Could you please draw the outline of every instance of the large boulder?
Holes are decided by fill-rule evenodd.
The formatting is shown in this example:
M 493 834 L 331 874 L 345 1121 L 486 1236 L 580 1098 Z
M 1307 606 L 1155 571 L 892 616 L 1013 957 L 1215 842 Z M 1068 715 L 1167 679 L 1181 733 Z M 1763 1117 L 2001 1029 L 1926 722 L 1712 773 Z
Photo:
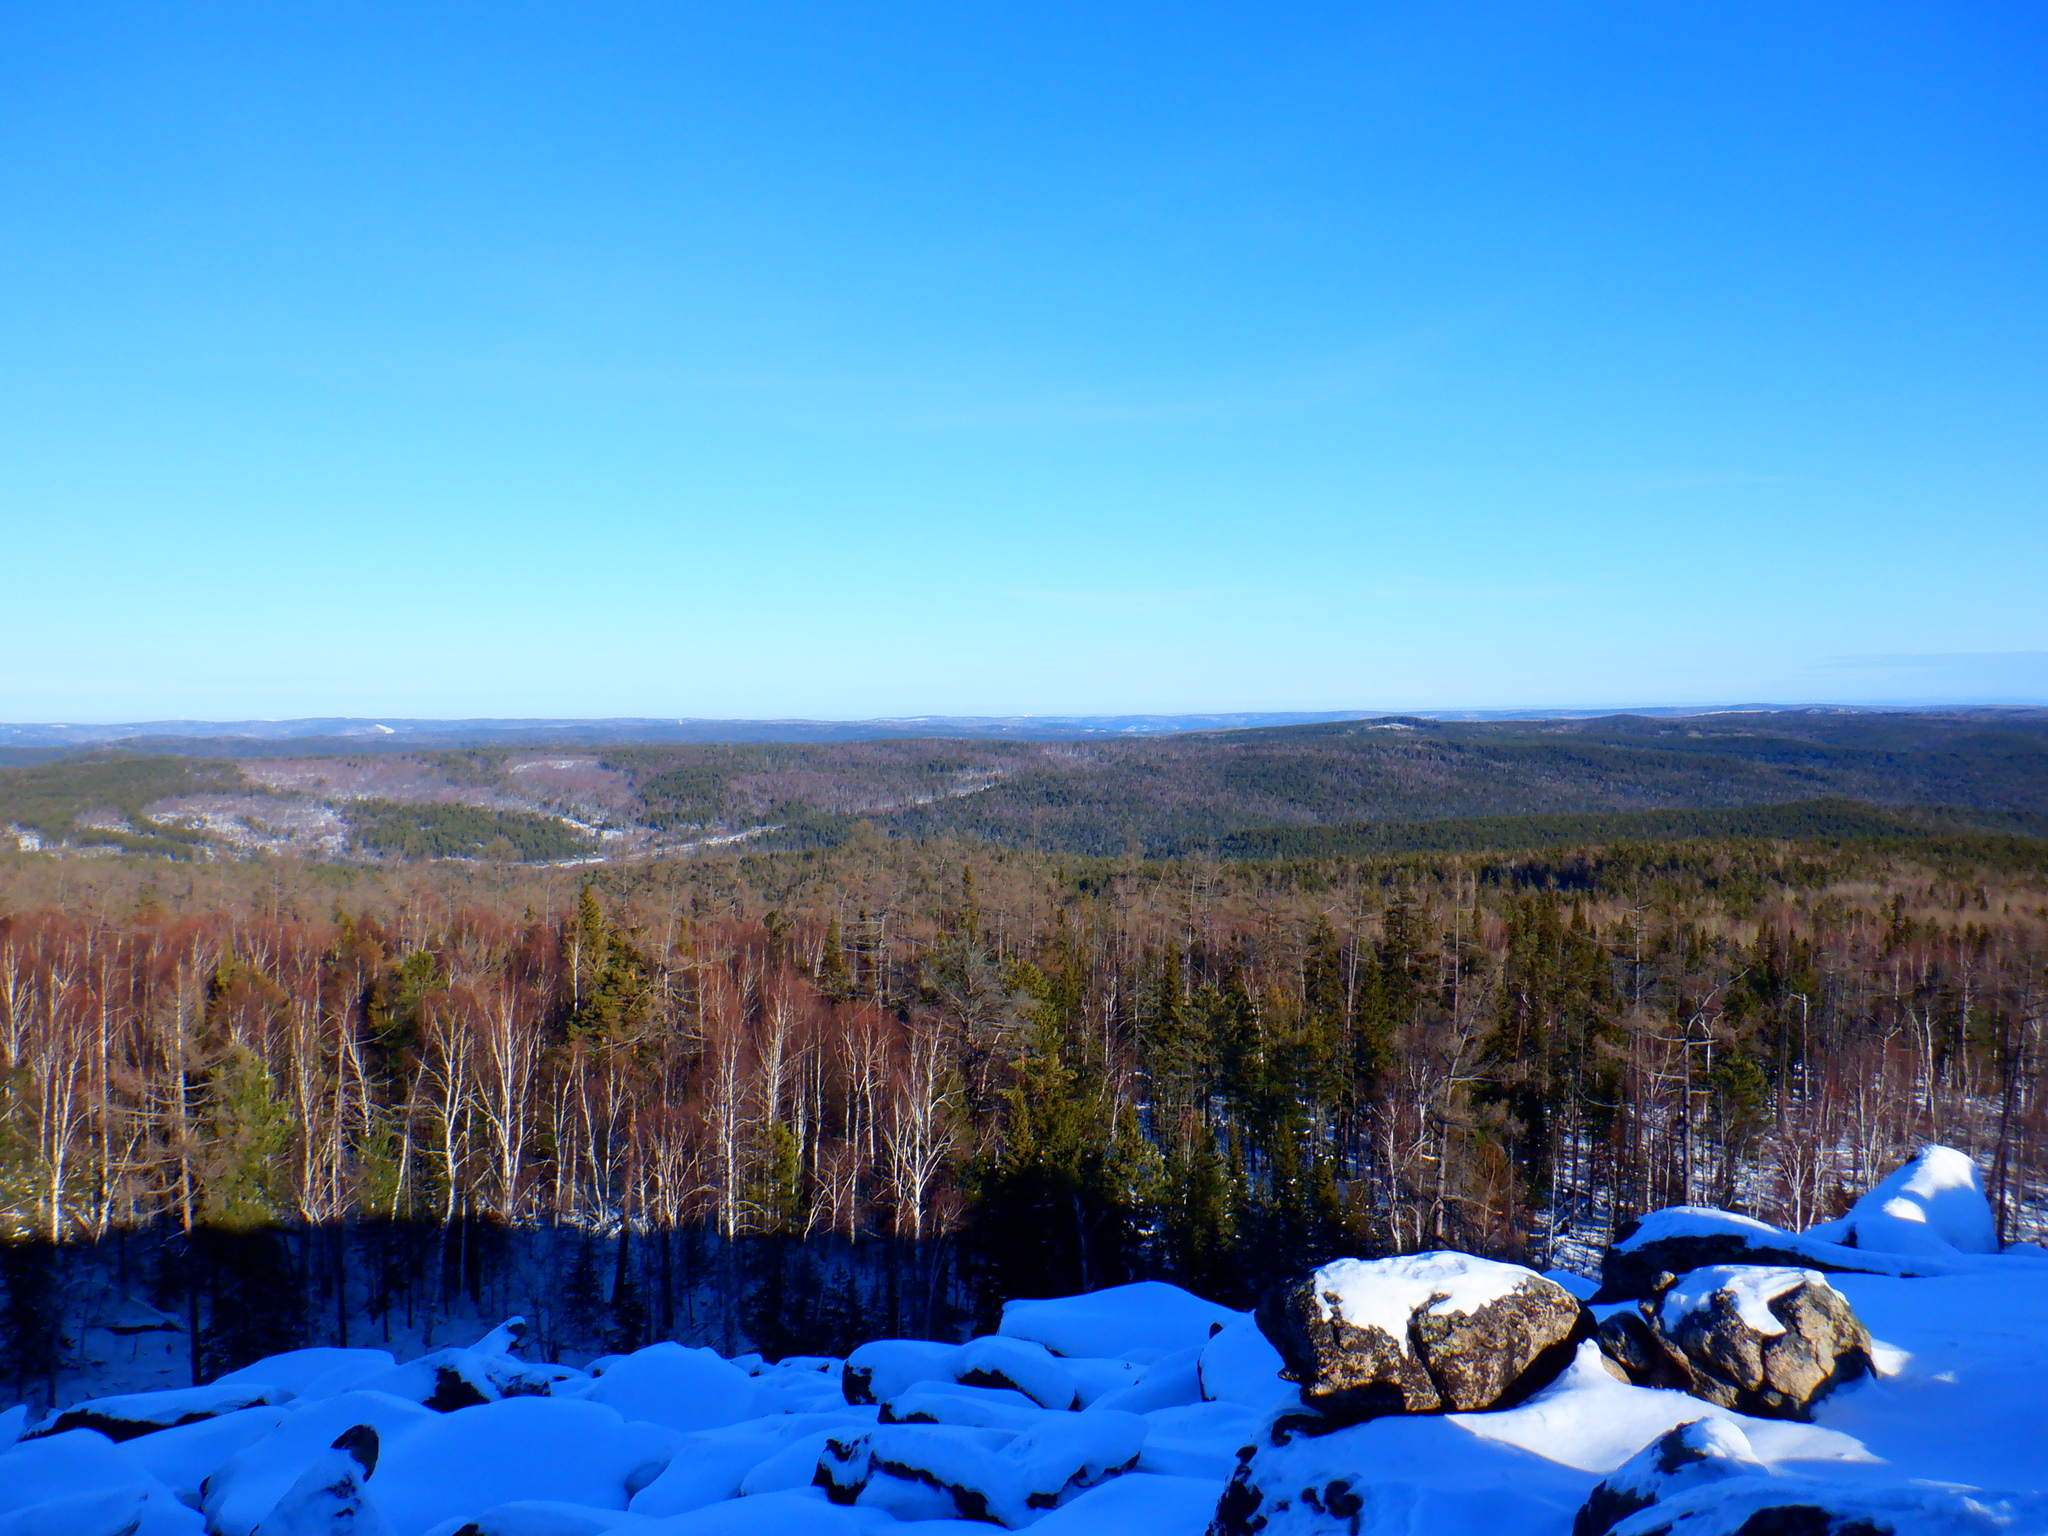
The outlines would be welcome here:
M 1741 1430 L 1731 1423 L 1709 1417 L 1674 1427 L 1642 1449 L 1595 1487 L 1573 1522 L 1573 1536 L 1607 1536 L 1617 1524 L 1644 1509 L 1692 1489 L 1739 1476 L 1765 1473 Z
M 1590 1328 L 1580 1302 L 1561 1286 L 1523 1267 L 1449 1251 L 1386 1259 L 1333 1261 L 1268 1298 L 1258 1311 L 1259 1324 L 1301 1386 L 1302 1400 L 1332 1428 L 1387 1414 L 1484 1410 L 1515 1403 L 1556 1378 Z
M 1965 1152 L 1932 1144 L 1865 1193 L 1843 1217 L 1808 1229 L 1803 1237 L 1860 1250 L 1907 1255 L 1951 1256 L 1958 1253 L 1992 1254 L 1999 1251 L 1996 1222 L 1974 1161 Z
M 1805 1268 L 1738 1266 L 1713 1266 L 1676 1279 L 1643 1311 L 1667 1357 L 1687 1373 L 1686 1390 L 1711 1403 L 1760 1418 L 1810 1419 L 1813 1406 L 1837 1386 L 1871 1373 L 1871 1337 L 1848 1303 L 1819 1273 Z

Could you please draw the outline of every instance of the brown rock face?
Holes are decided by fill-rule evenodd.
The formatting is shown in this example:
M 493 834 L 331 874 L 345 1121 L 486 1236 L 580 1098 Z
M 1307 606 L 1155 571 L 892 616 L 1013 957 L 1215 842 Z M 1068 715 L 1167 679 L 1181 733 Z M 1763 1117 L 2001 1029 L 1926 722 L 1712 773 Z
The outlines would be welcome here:
M 1367 1262 L 1346 1260 L 1324 1267 L 1270 1296 L 1258 1311 L 1258 1324 L 1279 1351 L 1307 1401 L 1330 1428 L 1388 1414 L 1475 1411 L 1509 1405 L 1550 1382 L 1568 1362 L 1578 1341 L 1591 1332 L 1580 1304 L 1568 1291 L 1526 1269 L 1448 1254 Z M 1470 1274 L 1481 1275 L 1476 1295 Z
M 1870 1336 L 1844 1297 L 1811 1272 L 1769 1299 L 1768 1310 L 1783 1331 L 1765 1332 L 1744 1316 L 1735 1292 L 1726 1284 L 1711 1291 L 1702 1303 L 1670 1317 L 1662 1302 L 1645 1303 L 1644 1310 L 1668 1353 L 1689 1370 L 1692 1393 L 1715 1404 L 1755 1416 L 1803 1420 L 1810 1418 L 1813 1407 L 1839 1384 L 1871 1373 Z M 1741 1268 L 1704 1271 L 1705 1276 L 1740 1276 Z M 1680 1284 L 1697 1287 L 1703 1274 L 1694 1274 Z

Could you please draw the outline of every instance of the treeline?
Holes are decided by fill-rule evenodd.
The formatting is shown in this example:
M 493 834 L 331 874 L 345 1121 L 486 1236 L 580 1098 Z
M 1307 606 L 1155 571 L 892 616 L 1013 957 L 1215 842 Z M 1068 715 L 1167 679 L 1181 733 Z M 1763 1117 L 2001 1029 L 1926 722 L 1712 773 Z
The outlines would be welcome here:
M 1068 861 L 956 842 L 889 842 L 864 829 L 840 849 L 585 872 L 484 865 L 383 870 L 274 865 L 167 869 L 0 859 L 0 1219 L 13 1239 L 102 1241 L 122 1231 L 343 1233 L 458 1234 L 407 1272 L 478 1293 L 467 1255 L 482 1229 L 597 1233 L 615 1258 L 599 1289 L 653 1327 L 676 1312 L 662 1286 L 774 1287 L 748 1253 L 825 1252 L 857 1309 L 864 1254 L 893 1254 L 898 1326 L 937 1328 L 999 1300 L 1162 1274 L 1234 1302 L 1320 1256 L 1452 1246 L 1544 1264 L 1585 1262 L 1623 1219 L 1666 1203 L 1709 1202 L 1796 1227 L 1822 1219 L 1927 1138 L 1970 1149 L 1986 1169 L 2007 1237 L 2038 1237 L 2048 1216 L 2048 1105 L 2041 1088 L 2048 870 L 1899 845 L 1702 841 L 1541 854 L 1279 863 Z

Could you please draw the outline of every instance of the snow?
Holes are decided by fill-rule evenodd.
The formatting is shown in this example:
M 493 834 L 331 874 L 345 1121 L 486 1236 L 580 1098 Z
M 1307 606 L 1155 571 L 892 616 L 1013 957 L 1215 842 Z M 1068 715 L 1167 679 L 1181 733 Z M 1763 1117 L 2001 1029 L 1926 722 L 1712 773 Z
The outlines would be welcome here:
M 315 1461 L 323 1458 L 337 1437 L 360 1423 L 373 1427 L 386 1449 L 409 1429 L 433 1421 L 436 1415 L 419 1404 L 378 1392 L 354 1391 L 296 1406 L 276 1430 L 230 1455 L 212 1472 L 203 1505 L 210 1526 L 222 1536 L 249 1536 Z M 140 1456 L 144 1441 L 131 1442 Z
M 1865 1193 L 1844 1217 L 1806 1230 L 1806 1237 L 1865 1250 L 1910 1255 L 1994 1254 L 1999 1251 L 1995 1220 L 1974 1162 L 1965 1152 L 1932 1144 Z
M 1203 1398 L 1199 1368 L 1203 1347 L 1194 1347 L 1166 1356 L 1145 1367 L 1132 1384 L 1092 1399 L 1089 1405 L 1141 1413 L 1198 1402 Z
M 1241 1316 L 1206 1343 L 1198 1359 L 1198 1375 L 1203 1398 L 1237 1403 L 1262 1412 L 1301 1405 L 1299 1387 L 1281 1378 L 1285 1362 L 1249 1316 Z
M 1716 1294 L 1728 1294 L 1742 1323 L 1758 1336 L 1773 1336 L 1783 1333 L 1786 1325 L 1770 1310 L 1770 1302 L 1808 1283 L 1826 1288 L 1826 1278 L 1817 1271 L 1780 1267 L 1721 1265 L 1698 1269 L 1684 1276 L 1666 1292 L 1660 1304 L 1660 1321 L 1667 1334 L 1674 1332 L 1684 1317 L 1711 1307 Z
M 169 1489 L 143 1469 L 131 1454 L 95 1430 L 76 1429 L 17 1444 L 0 1455 L 0 1533 L 11 1536 L 198 1536 L 203 1524 L 197 1514 L 178 1501 Z
M 1904 1536 L 2036 1536 L 2048 1528 L 2048 1498 L 2028 1495 L 1976 1495 L 1937 1488 L 1914 1486 L 1845 1490 L 1814 1479 L 1765 1476 L 1731 1479 L 1681 1493 L 1615 1525 L 1611 1536 L 1739 1536 L 1751 1529 L 1810 1530 L 1816 1527 L 1747 1522 L 1764 1509 L 1820 1507 L 1840 1523 L 1829 1522 L 1825 1530 L 1882 1533 Z
M 629 1507 L 636 1515 L 664 1516 L 682 1513 L 738 1496 L 741 1482 L 753 1469 L 778 1455 L 792 1442 L 857 1420 L 860 1410 L 852 1409 L 841 1415 L 783 1415 L 683 1436 L 664 1470 L 631 1498 Z M 813 1469 L 821 1451 L 811 1452 Z M 871 1421 L 875 1412 L 871 1407 L 865 1411 Z
M 1312 1278 L 1325 1320 L 1339 1321 L 1361 1328 L 1376 1328 L 1398 1341 L 1407 1339 L 1411 1316 L 1423 1311 L 1442 1316 L 1469 1314 L 1540 1279 L 1529 1269 L 1456 1252 L 1436 1252 L 1377 1260 L 1340 1259 L 1319 1267 Z
M 1164 1281 L 1146 1281 L 1111 1287 L 1074 1297 L 1009 1301 L 1004 1306 L 998 1332 L 1005 1336 L 1035 1342 L 1062 1356 L 1117 1357 L 1148 1349 L 1164 1354 L 1201 1346 L 1215 1330 L 1242 1315 Z
M 654 1481 L 673 1453 L 678 1436 L 654 1424 L 625 1422 L 612 1408 L 584 1401 L 521 1396 L 440 1415 L 416 1425 L 387 1446 L 369 1487 L 397 1536 L 421 1536 L 439 1521 L 514 1500 L 549 1498 L 623 1512 L 632 1493 Z
M 1888 1196 L 1884 1210 L 1851 1215 L 1796 1234 L 1755 1219 L 1708 1207 L 1674 1206 L 1645 1215 L 1628 1238 L 1614 1246 L 1625 1252 L 1670 1238 L 1728 1236 L 1797 1257 L 1816 1267 L 1851 1272 L 1927 1277 L 1975 1273 L 1990 1265 L 1994 1272 L 2008 1273 L 2020 1265 L 2043 1266 L 2039 1272 L 2048 1276 L 2047 1256 L 2028 1245 L 2015 1245 L 2001 1252 L 1964 1249 L 1951 1245 L 1941 1233 L 1951 1229 L 1968 1239 L 1970 1219 L 1955 1215 L 1955 1199 L 1920 1201 L 1921 1196 Z M 1917 1209 L 1926 1213 L 1925 1219 L 1899 1213 Z M 1937 1207 L 1941 1214 L 1938 1226 L 1932 1216 Z M 1847 1245 L 1852 1236 L 1859 1246 Z
M 201 1483 L 233 1455 L 275 1431 L 289 1415 L 286 1407 L 258 1406 L 141 1436 L 126 1443 L 134 1461 L 187 1502 L 197 1505 Z
M 588 1401 L 610 1407 L 626 1418 L 643 1419 L 681 1431 L 692 1431 L 737 1423 L 757 1415 L 755 1380 L 713 1351 L 663 1341 L 615 1361 L 585 1395 Z
M 326 1347 L 299 1349 L 268 1357 L 217 1378 L 216 1385 L 239 1383 L 261 1384 L 279 1388 L 301 1397 L 333 1395 L 393 1369 L 397 1363 L 391 1351 L 380 1349 L 352 1349 Z
M 856 1400 L 856 1386 L 864 1387 L 867 1401 L 893 1397 L 918 1382 L 951 1379 L 949 1364 L 958 1346 L 926 1340 L 882 1339 L 862 1344 L 848 1356 L 843 1369 L 848 1401 Z
M 79 1427 L 96 1429 L 121 1441 L 157 1429 L 202 1421 L 259 1404 L 289 1400 L 294 1394 L 289 1391 L 251 1382 L 231 1383 L 222 1382 L 196 1387 L 110 1396 L 85 1400 L 53 1413 L 27 1433 L 40 1436 Z
M 856 1435 L 831 1437 L 820 1470 L 841 1499 L 890 1510 L 901 1518 L 929 1518 L 953 1514 L 995 1521 L 1016 1530 L 1077 1492 L 1134 1467 L 1144 1446 L 1147 1425 L 1137 1415 L 1097 1409 L 1086 1413 L 1047 1413 L 1023 1433 L 953 1425 L 881 1425 Z
M 1047 1410 L 1019 1391 L 958 1384 L 944 1385 L 922 1384 L 887 1401 L 882 1414 L 883 1422 L 923 1422 L 955 1424 L 1020 1431 L 1035 1422 Z
M 1068 1410 L 1080 1404 L 1081 1389 L 1073 1374 L 1051 1355 L 1044 1345 L 1000 1336 L 985 1336 L 965 1343 L 946 1365 L 952 1380 L 963 1384 L 1014 1388 L 1045 1408 Z
M 1233 1471 L 1239 1451 L 1255 1442 L 1262 1416 L 1236 1403 L 1208 1402 L 1155 1410 L 1144 1415 L 1147 1423 L 1146 1441 L 1138 1466 L 1144 1471 L 1179 1476 L 1224 1479 Z
M 1802 1503 L 1909 1536 L 2042 1536 L 2048 1525 L 2048 1254 L 1982 1249 L 1973 1175 L 1936 1147 L 1871 1191 L 1840 1227 L 1797 1236 L 1702 1207 L 1654 1214 L 1642 1230 L 1736 1231 L 1922 1274 L 1815 1273 L 1800 1266 L 1715 1265 L 1683 1277 L 1662 1301 L 1666 1326 L 1723 1293 L 1758 1332 L 1782 1332 L 1769 1303 L 1806 1280 L 1832 1285 L 1870 1329 L 1880 1374 L 1841 1387 L 1818 1405 L 1813 1423 L 1750 1419 L 1681 1393 L 1625 1384 L 1588 1341 L 1553 1384 L 1508 1411 L 1384 1417 L 1315 1437 L 1292 1430 L 1301 1397 L 1253 1319 L 1167 1286 L 1124 1286 L 1089 1297 L 1034 1299 L 1005 1308 L 1002 1333 L 958 1343 L 878 1339 L 846 1359 L 736 1360 L 671 1342 L 594 1362 L 589 1372 L 515 1359 L 520 1330 L 509 1323 L 465 1349 L 430 1350 L 402 1363 L 384 1350 L 300 1350 L 257 1362 L 207 1387 L 103 1396 L 140 1427 L 202 1411 L 208 1416 L 118 1441 L 87 1427 L 20 1440 L 26 1409 L 0 1411 L 0 1536 L 825 1536 L 984 1536 L 1001 1526 L 1059 1536 L 1203 1536 L 1224 1498 L 1257 1489 L 1262 1536 L 1332 1536 L 1353 1530 L 1425 1536 L 1564 1536 L 1600 1481 L 1658 1500 L 1615 1526 L 1615 1535 L 1731 1536 L 1758 1509 Z M 1455 1254 L 1326 1265 L 1336 1313 L 1404 1337 L 1412 1309 L 1462 1312 L 1538 1279 L 1530 1271 Z M 1893 1224 L 1942 1252 L 1838 1248 L 1836 1238 L 1887 1238 Z M 446 1370 L 487 1401 L 436 1397 Z M 1676 1429 L 1695 1458 L 1666 1458 L 1656 1443 Z
M 1064 1506 L 1046 1515 L 1031 1528 L 1037 1536 L 1203 1536 L 1224 1486 L 1220 1478 L 1158 1475 L 1141 1471 L 1108 1482 L 1083 1493 Z

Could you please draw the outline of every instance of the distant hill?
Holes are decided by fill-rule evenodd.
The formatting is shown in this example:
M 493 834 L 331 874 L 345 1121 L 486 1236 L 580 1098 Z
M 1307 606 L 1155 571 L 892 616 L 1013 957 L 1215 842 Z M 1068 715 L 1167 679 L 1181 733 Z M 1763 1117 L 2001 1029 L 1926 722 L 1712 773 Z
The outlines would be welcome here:
M 966 717 L 934 716 L 858 720 L 602 718 L 578 719 L 371 719 L 322 717 L 288 720 L 158 721 L 123 724 L 0 724 L 0 749 L 79 749 L 115 743 L 148 750 L 224 755 L 321 752 L 405 751 L 421 748 L 688 743 L 820 742 L 939 737 L 1037 740 L 1163 734 L 1349 720 L 1368 716 L 1368 710 L 1162 715 Z
M 45 760 L 48 754 L 119 744 L 137 750 L 208 756 L 297 755 L 501 747 L 826 742 L 914 739 L 1062 740 L 1131 737 L 1369 722 L 1462 723 L 1547 722 L 1620 718 L 1615 710 L 1422 711 L 1410 716 L 1389 716 L 1369 710 L 1171 714 L 892 717 L 860 720 L 608 718 L 551 719 L 527 718 L 428 719 L 327 717 L 228 721 L 163 720 L 120 724 L 0 723 L 0 763 Z M 1901 711 L 1829 706 L 1736 705 L 1711 707 L 1661 706 L 1627 711 L 1627 718 L 1716 720 L 1763 716 L 1877 716 Z M 1951 712 L 1973 718 L 2048 716 L 2048 710 L 1985 708 Z
M 1264 858 L 1549 846 L 1589 840 L 1717 836 L 1897 838 L 1944 834 L 2048 835 L 2048 709 L 1919 712 L 1731 711 L 1697 715 L 1451 720 L 1415 715 L 1303 720 L 1252 728 L 1156 729 L 1218 717 L 1128 717 L 1129 729 L 1048 737 L 946 734 L 740 741 L 576 740 L 575 732 L 450 747 L 430 733 L 327 736 L 11 746 L 20 766 L 0 767 L 0 823 L 22 845 L 207 859 L 288 853 L 317 858 L 480 857 L 572 862 L 628 859 L 741 845 L 763 850 L 834 845 L 866 821 L 886 836 L 955 836 L 1074 854 Z M 526 722 L 467 722 L 521 736 Z

